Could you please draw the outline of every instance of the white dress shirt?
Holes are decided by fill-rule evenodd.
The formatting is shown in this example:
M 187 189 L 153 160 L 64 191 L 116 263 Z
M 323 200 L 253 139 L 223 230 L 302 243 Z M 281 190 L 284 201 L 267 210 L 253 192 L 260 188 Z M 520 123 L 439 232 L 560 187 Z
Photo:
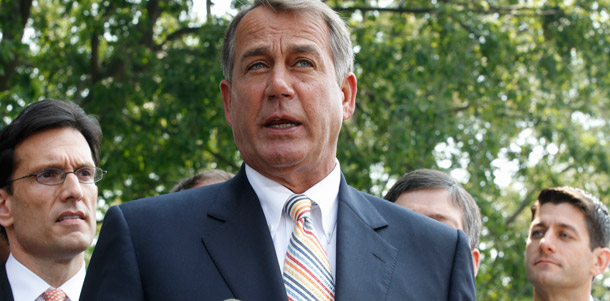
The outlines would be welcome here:
M 274 245 L 280 269 L 283 273 L 286 252 L 295 224 L 289 215 L 283 211 L 284 205 L 293 192 L 284 186 L 272 180 L 265 177 L 246 164 L 246 175 L 260 201 Z M 330 267 L 334 278 L 336 274 L 335 270 L 336 260 L 336 226 L 338 203 L 338 195 L 341 178 L 339 161 L 335 159 L 336 165 L 328 176 L 303 193 L 312 200 L 312 218 L 317 237 L 326 250 Z
M 44 301 L 42 294 L 44 292 L 48 289 L 53 287 L 48 284 L 42 279 L 18 261 L 17 261 L 11 253 L 5 264 L 9 284 L 10 283 L 13 296 L 15 301 Z M 86 272 L 85 263 L 83 262 L 81 269 L 71 278 L 59 287 L 67 296 L 67 301 L 75 301 L 79 300 L 80 295 Z

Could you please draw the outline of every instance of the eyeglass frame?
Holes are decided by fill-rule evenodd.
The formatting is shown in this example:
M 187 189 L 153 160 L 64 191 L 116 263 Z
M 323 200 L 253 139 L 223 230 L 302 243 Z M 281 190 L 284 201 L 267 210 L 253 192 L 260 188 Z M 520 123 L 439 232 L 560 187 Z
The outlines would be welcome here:
M 9 183 L 26 178 L 35 177 L 37 183 L 48 186 L 54 186 L 64 184 L 67 174 L 72 173 L 77 177 L 79 183 L 86 184 L 93 184 L 98 182 L 102 180 L 107 171 L 99 167 L 85 166 L 84 167 L 80 167 L 72 171 L 65 171 L 59 168 L 47 168 L 39 170 L 32 174 L 27 175 L 22 177 L 10 180 L 7 182 Z M 61 182 L 50 184 L 41 182 L 38 177 L 44 173 L 50 171 L 61 171 Z M 81 181 L 77 174 L 79 170 L 85 169 L 86 168 L 93 168 L 94 172 L 93 181 Z M 95 180 L 95 175 L 99 173 L 100 176 L 99 179 Z

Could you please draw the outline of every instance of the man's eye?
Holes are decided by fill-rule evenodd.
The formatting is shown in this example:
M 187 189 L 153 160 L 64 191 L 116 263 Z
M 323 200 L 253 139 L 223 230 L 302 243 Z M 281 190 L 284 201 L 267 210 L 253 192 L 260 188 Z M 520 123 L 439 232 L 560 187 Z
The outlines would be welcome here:
M 533 238 L 538 238 L 543 236 L 543 231 L 539 230 L 533 230 L 530 235 Z
M 307 60 L 299 60 L 296 65 L 299 67 L 313 67 L 313 63 L 311 61 Z
M 44 170 L 39 172 L 38 175 L 39 178 L 55 178 L 60 176 L 61 174 L 61 172 L 57 170 L 53 169 L 47 169 L 49 170 Z
M 571 237 L 568 233 L 564 232 L 562 232 L 559 234 L 560 238 L 566 239 Z
M 87 168 L 82 168 L 77 171 L 78 176 L 81 177 L 92 177 L 93 175 L 93 173 L 91 169 Z
M 256 70 L 261 69 L 266 67 L 266 65 L 261 62 L 258 62 L 253 64 L 248 67 L 248 70 Z

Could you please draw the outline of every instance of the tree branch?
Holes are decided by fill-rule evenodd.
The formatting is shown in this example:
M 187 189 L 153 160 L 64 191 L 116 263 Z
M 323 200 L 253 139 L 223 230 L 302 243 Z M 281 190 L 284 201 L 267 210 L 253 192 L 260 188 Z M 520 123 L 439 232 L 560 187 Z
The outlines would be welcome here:
M 239 170 L 240 167 L 235 164 L 232 160 L 229 160 L 224 157 L 218 153 L 214 152 L 210 150 L 207 150 L 210 154 L 220 161 L 229 166 L 230 166 L 235 170 Z
M 540 9 L 528 7 L 515 6 L 497 7 L 490 7 L 486 9 L 468 8 L 469 4 L 465 3 L 449 3 L 446 5 L 457 5 L 461 7 L 463 11 L 486 15 L 493 14 L 520 16 L 539 16 L 562 15 L 563 11 L 559 9 Z M 431 14 L 441 11 L 437 8 L 418 8 L 396 7 L 376 7 L 355 6 L 351 7 L 333 7 L 333 9 L 340 12 L 372 11 L 398 13 L 419 14 Z
M 96 83 L 100 80 L 101 76 L 99 68 L 99 38 L 96 31 L 91 34 L 91 48 L 90 67 L 91 79 L 92 83 Z
M 0 2 L 0 6 L 1 10 L 0 15 L 0 21 L 2 21 L 0 28 L 0 32 L 2 36 L 2 40 L 0 42 L 0 49 L 1 49 L 10 44 L 14 44 L 13 48 L 17 49 L 16 45 L 20 45 L 26 25 L 30 15 L 32 0 L 21 0 L 19 1 L 4 1 Z M 10 51 L 15 55 L 11 59 L 4 61 L 0 60 L 1 68 L 4 72 L 0 74 L 0 91 L 4 91 L 8 89 L 8 83 L 19 61 L 19 50 Z
M 148 15 L 148 20 L 144 23 L 146 27 L 145 32 L 143 39 L 143 44 L 147 46 L 148 48 L 152 49 L 155 47 L 153 38 L 154 34 L 154 27 L 158 18 L 161 14 L 161 10 L 159 4 L 159 0 L 151 0 L 147 3 L 146 7 Z
M 535 188 L 531 187 L 527 192 L 520 204 L 517 210 L 507 219 L 505 223 L 505 227 L 507 227 L 511 224 L 513 223 L 516 218 L 530 203 L 532 195 L 535 191 Z
M 198 32 L 203 27 L 186 27 L 175 31 L 167 36 L 165 40 L 160 44 L 154 47 L 154 50 L 157 51 L 161 49 L 165 44 L 169 42 L 177 39 L 187 34 L 193 34 Z
M 460 107 L 456 107 L 450 110 L 453 113 L 457 113 L 461 111 L 463 111 L 469 109 L 471 105 L 470 104 L 466 104 L 466 105 Z
M 519 208 L 506 220 L 505 225 L 507 227 L 514 222 L 514 221 L 519 214 L 530 204 L 530 200 L 532 199 L 532 195 L 536 190 L 538 188 L 529 188 L 524 198 L 520 203 Z M 570 165 L 565 168 L 558 173 L 562 174 L 566 172 L 571 168 L 574 166 Z

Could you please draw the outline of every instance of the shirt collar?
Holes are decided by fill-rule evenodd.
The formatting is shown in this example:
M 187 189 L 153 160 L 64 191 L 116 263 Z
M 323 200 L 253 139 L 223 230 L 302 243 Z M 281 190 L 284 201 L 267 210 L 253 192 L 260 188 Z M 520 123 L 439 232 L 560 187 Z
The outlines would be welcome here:
M 280 221 L 284 204 L 293 192 L 284 186 L 264 176 L 246 164 L 245 170 L 248 179 L 258 197 L 270 230 L 276 229 Z M 335 167 L 326 177 L 303 193 L 319 206 L 322 217 L 322 223 L 326 236 L 330 237 L 336 225 L 338 202 L 338 195 L 341 178 L 340 165 L 337 159 L 335 159 Z
M 13 294 L 15 300 L 34 300 L 38 297 L 51 286 L 48 284 L 41 278 L 18 261 L 16 259 L 11 253 L 5 264 L 7 275 Z M 79 300 L 80 295 L 86 272 L 84 261 L 80 270 L 72 277 L 58 288 L 64 291 L 70 300 Z

